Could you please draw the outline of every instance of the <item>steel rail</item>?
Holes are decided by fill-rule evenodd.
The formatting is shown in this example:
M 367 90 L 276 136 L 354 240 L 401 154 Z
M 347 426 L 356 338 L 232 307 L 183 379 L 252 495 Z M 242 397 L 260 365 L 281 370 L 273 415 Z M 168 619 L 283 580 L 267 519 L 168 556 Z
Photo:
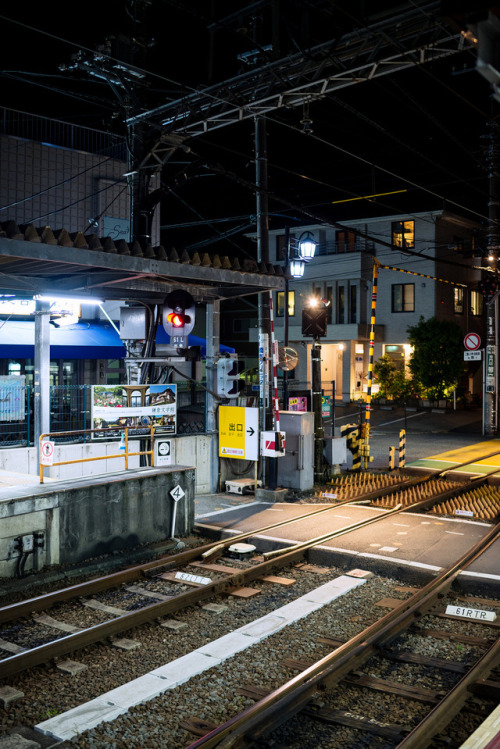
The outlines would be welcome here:
M 167 601 L 152 604 L 76 633 L 71 634 L 33 649 L 15 654 L 1 661 L 3 676 L 9 676 L 52 659 L 57 658 L 151 621 L 172 614 L 198 602 L 264 576 L 275 566 L 284 566 L 301 560 L 307 551 L 322 542 L 382 520 L 387 516 L 425 507 L 441 499 L 463 491 L 462 485 L 405 508 L 394 508 L 374 517 L 346 526 L 331 533 L 284 550 L 279 550 L 279 559 L 266 558 L 273 553 L 264 554 L 264 561 L 246 570 L 242 570 L 221 580 L 210 583 L 201 588 L 178 595 Z M 159 561 L 153 562 L 86 583 L 1 609 L 0 616 L 16 611 L 16 615 L 26 615 L 36 610 L 41 610 L 55 603 L 81 595 L 87 589 L 87 594 L 137 579 L 146 572 L 178 566 L 200 555 L 205 547 L 211 550 L 233 544 L 237 538 L 247 538 L 257 534 L 255 530 L 232 538 L 223 544 L 219 542 L 191 549 L 169 558 L 165 562 Z M 280 526 L 353 503 L 351 499 L 284 522 L 273 523 L 268 528 Z M 481 476 L 468 482 L 466 486 L 475 485 L 485 481 L 485 477 Z M 395 492 L 401 487 L 391 487 Z M 416 484 L 424 479 L 417 479 Z
M 227 540 L 220 540 L 184 551 L 178 554 L 165 556 L 160 559 L 131 567 L 119 572 L 76 585 L 67 587 L 54 592 L 28 599 L 22 602 L 8 605 L 0 608 L 0 625 L 17 618 L 24 617 L 32 613 L 50 608 L 57 603 L 79 597 L 95 594 L 104 590 L 140 579 L 147 572 L 159 568 L 169 569 L 186 564 L 197 557 L 244 540 L 281 526 L 287 525 L 346 505 L 370 501 L 429 481 L 459 467 L 469 465 L 469 460 L 450 469 L 444 469 L 433 472 L 430 476 L 416 477 L 391 486 L 372 491 L 355 498 L 341 501 L 332 506 L 315 510 L 285 521 L 281 521 L 250 531 L 238 534 Z M 500 450 L 478 458 L 482 461 L 500 454 Z M 497 471 L 496 470 L 477 478 L 478 483 Z
M 462 569 L 468 566 L 500 537 L 500 523 L 482 539 L 433 580 L 379 620 L 268 695 L 190 745 L 187 749 L 233 749 L 240 746 L 250 746 L 265 734 L 288 720 L 305 706 L 318 693 L 337 684 L 346 674 L 360 666 L 382 645 L 410 627 L 414 620 L 434 607 L 437 600 L 446 594 Z M 416 743 L 414 749 L 423 745 Z
M 407 512 L 417 512 L 428 508 L 442 501 L 444 501 L 462 493 L 472 487 L 479 486 L 487 481 L 487 476 L 482 475 L 456 487 L 452 488 L 431 496 L 407 506 L 403 507 L 399 505 L 389 510 L 385 511 L 383 515 L 358 521 L 350 525 L 322 535 L 315 538 L 292 546 L 285 549 L 278 549 L 263 553 L 265 559 L 276 557 L 291 550 L 297 550 L 303 548 L 309 548 L 342 535 L 347 532 L 353 531 L 379 521 L 387 516 Z
M 286 520 L 273 523 L 254 530 L 234 535 L 229 539 L 216 541 L 186 550 L 174 555 L 166 555 L 160 559 L 134 566 L 118 572 L 36 597 L 0 608 L 0 625 L 14 619 L 27 616 L 32 613 L 50 608 L 56 604 L 77 597 L 83 597 L 139 579 L 147 573 L 159 568 L 166 570 L 187 564 L 192 560 L 249 538 L 279 527 L 291 524 L 338 508 L 347 505 L 371 500 L 394 493 L 403 488 L 408 488 L 427 479 L 419 478 L 400 483 L 396 485 L 371 492 L 356 498 L 343 500 L 331 506 L 320 508 Z
M 500 663 L 500 638 L 497 639 L 473 667 L 431 711 L 398 745 L 396 749 L 420 749 L 425 746 L 441 731 L 446 728 L 463 707 L 467 699 L 470 695 L 469 688 L 472 684 L 482 678 L 486 678 Z

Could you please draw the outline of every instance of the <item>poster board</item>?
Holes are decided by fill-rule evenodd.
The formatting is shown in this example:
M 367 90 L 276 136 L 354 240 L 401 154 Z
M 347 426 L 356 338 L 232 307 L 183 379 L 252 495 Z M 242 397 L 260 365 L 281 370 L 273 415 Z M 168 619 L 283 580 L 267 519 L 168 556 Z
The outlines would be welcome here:
M 177 384 L 164 384 L 162 385 L 133 386 L 113 385 L 92 385 L 92 429 L 117 427 L 116 437 L 120 435 L 125 426 L 129 428 L 129 438 L 150 432 L 150 427 L 155 425 L 155 435 L 170 434 L 175 434 L 177 427 Z M 107 439 L 111 434 L 105 435 L 93 435 L 94 439 Z

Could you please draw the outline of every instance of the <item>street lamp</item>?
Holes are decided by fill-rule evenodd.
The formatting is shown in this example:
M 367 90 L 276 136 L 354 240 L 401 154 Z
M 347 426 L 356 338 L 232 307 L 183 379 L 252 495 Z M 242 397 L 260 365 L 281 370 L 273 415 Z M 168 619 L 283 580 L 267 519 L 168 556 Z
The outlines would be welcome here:
M 284 346 L 288 348 L 289 342 L 289 277 L 297 279 L 302 278 L 304 274 L 305 265 L 314 257 L 317 245 L 310 231 L 306 231 L 301 234 L 298 240 L 290 238 L 290 232 L 289 227 L 285 227 L 284 247 L 285 255 L 285 280 L 283 321 L 284 323 Z M 288 371 L 284 369 L 283 376 L 283 402 L 285 410 L 287 409 L 288 399 Z

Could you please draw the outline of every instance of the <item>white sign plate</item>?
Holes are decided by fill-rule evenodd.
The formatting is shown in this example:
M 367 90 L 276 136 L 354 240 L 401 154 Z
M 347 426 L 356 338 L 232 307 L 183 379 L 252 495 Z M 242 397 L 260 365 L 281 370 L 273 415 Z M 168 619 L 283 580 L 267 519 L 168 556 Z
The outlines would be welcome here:
M 465 351 L 464 354 L 464 361 L 482 360 L 482 351 L 480 350 L 478 351 Z
M 175 576 L 177 580 L 182 580 L 195 583 L 202 585 L 207 585 L 213 581 L 209 578 L 181 572 L 177 572 Z
M 496 613 L 492 611 L 486 611 L 467 608 L 458 606 L 448 605 L 445 614 L 471 619 L 486 621 L 495 621 L 497 617 Z
M 55 443 L 47 440 L 42 442 L 40 453 L 40 463 L 46 466 L 50 466 L 53 464 L 54 456 L 54 447 Z
M 156 466 L 171 465 L 172 461 L 171 442 L 170 440 L 160 440 L 160 439 L 156 441 L 156 447 L 155 464 Z
M 180 486 L 179 484 L 170 491 L 170 494 L 175 502 L 179 501 L 180 500 L 185 496 L 185 492 L 183 490 Z

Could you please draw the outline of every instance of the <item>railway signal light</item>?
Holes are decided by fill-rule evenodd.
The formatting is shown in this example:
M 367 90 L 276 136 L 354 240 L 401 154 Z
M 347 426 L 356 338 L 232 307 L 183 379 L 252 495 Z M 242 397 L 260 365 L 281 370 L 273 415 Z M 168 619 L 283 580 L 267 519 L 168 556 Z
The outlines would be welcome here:
M 236 357 L 232 356 L 220 358 L 217 362 L 217 394 L 222 397 L 229 398 L 237 398 L 244 386 L 244 381 L 240 379 L 240 375 L 244 368 L 244 363 Z
M 324 301 L 317 298 L 312 299 L 314 300 L 310 300 L 309 305 L 303 308 L 302 313 L 302 335 L 309 337 L 316 338 L 326 336 L 327 332 L 327 322 L 328 308 Z
M 166 297 L 163 310 L 163 326 L 166 332 L 174 343 L 179 342 L 178 338 L 185 338 L 192 331 L 195 321 L 195 307 L 193 297 L 187 292 L 181 289 L 172 292 Z

